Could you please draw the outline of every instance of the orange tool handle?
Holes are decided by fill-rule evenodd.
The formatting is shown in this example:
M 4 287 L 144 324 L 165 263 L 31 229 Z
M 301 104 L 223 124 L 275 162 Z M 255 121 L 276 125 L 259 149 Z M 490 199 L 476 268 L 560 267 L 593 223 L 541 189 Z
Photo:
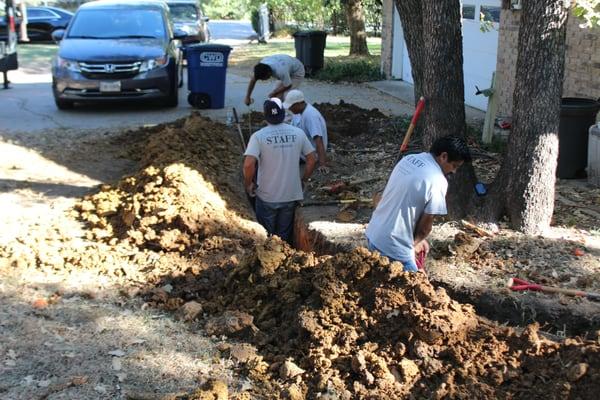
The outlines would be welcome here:
M 417 104 L 415 112 L 412 118 L 406 134 L 403 141 L 400 149 L 401 153 L 405 152 L 408 148 L 408 144 L 420 115 L 424 108 L 425 104 L 425 97 L 421 96 Z

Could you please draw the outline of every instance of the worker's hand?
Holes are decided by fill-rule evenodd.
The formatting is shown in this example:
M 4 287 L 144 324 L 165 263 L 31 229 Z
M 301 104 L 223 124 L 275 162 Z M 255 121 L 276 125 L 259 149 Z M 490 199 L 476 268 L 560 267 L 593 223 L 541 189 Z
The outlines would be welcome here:
M 330 170 L 328 166 L 325 164 L 321 164 L 323 165 L 319 165 L 319 167 L 317 169 L 318 172 L 325 175 L 328 174 L 329 174 Z
M 246 96 L 244 100 L 244 102 L 246 106 L 250 106 L 254 101 L 255 100 L 250 97 L 251 96 Z
M 415 256 L 416 254 L 417 256 L 420 252 L 424 251 L 426 256 L 429 253 L 430 249 L 429 243 L 425 240 L 420 241 L 422 242 L 417 243 L 414 247 Z
M 253 182 L 246 187 L 246 191 L 249 196 L 254 197 L 256 196 L 256 184 Z

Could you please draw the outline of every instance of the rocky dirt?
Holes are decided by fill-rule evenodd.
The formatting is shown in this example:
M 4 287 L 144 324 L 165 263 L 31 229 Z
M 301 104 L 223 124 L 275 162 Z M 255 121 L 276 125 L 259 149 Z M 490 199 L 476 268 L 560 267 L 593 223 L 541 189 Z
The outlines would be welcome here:
M 104 184 L 51 221 L 29 226 L 28 233 L 0 246 L 1 305 L 0 334 L 0 395 L 7 398 L 248 399 L 252 398 L 323 399 L 404 398 L 592 398 L 600 389 L 599 336 L 549 340 L 533 325 L 521 330 L 500 326 L 477 315 L 473 307 L 453 300 L 444 289 L 433 286 L 425 275 L 402 273 L 402 266 L 363 249 L 323 257 L 295 250 L 276 238 L 266 240 L 263 230 L 253 222 L 239 182 L 241 158 L 233 130 L 194 114 L 172 125 L 156 127 L 134 140 L 131 149 L 139 167 L 114 184 Z M 539 243 L 524 242 L 513 248 L 514 238 L 482 240 L 477 249 L 466 254 L 463 243 L 472 243 L 471 237 L 442 239 L 435 245 L 439 263 L 485 263 L 490 270 L 502 270 L 496 260 L 530 254 Z M 373 110 L 363 117 L 379 128 L 354 133 L 353 139 L 378 132 L 371 142 L 380 158 L 395 135 L 394 125 Z M 332 166 L 341 159 L 349 168 L 333 172 L 351 178 L 351 151 L 333 153 Z M 352 105 L 327 106 L 352 120 L 360 112 Z M 333 149 L 369 151 L 346 139 Z M 558 250 L 547 244 L 548 257 L 560 261 L 566 247 Z M 355 163 L 352 170 L 363 172 L 363 164 Z M 332 138 L 344 129 L 332 126 Z M 317 187 L 325 183 L 325 177 L 316 177 Z M 519 268 L 506 260 L 503 268 Z M 583 257 L 587 256 L 591 250 L 582 245 Z M 22 331 L 30 338 L 23 342 Z

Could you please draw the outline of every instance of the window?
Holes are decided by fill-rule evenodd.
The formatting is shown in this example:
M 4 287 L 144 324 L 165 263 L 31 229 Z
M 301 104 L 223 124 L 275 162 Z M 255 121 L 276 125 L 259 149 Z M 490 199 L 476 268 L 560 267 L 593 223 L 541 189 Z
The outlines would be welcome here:
M 467 19 L 474 20 L 475 18 L 475 5 L 463 5 L 462 10 L 462 17 L 463 19 Z
M 52 18 L 56 16 L 55 14 L 49 11 L 40 9 L 28 9 L 27 11 L 27 15 L 28 19 L 37 19 L 48 18 Z
M 156 10 L 131 8 L 132 9 L 104 9 L 80 10 L 71 22 L 68 35 L 69 38 L 90 38 L 107 39 L 129 37 L 143 37 L 166 38 L 165 24 L 162 13 Z
M 497 6 L 489 6 L 483 5 L 481 6 L 480 15 L 480 20 L 483 22 L 492 22 L 499 23 L 500 21 L 500 12 L 501 8 Z
M 172 18 L 175 20 L 198 20 L 198 11 L 195 5 L 191 4 L 169 4 L 169 8 L 171 13 Z

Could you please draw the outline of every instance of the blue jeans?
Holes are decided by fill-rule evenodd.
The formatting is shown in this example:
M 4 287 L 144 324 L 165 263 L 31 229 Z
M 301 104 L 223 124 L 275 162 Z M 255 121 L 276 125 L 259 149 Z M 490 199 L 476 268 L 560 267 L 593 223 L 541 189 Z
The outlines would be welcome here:
M 255 209 L 257 220 L 266 230 L 269 235 L 277 235 L 283 240 L 292 245 L 294 222 L 294 216 L 297 203 L 296 201 L 288 202 L 279 202 L 275 203 L 271 202 L 266 202 L 262 200 L 257 196 L 256 198 Z
M 418 270 L 414 257 L 406 258 L 402 258 L 392 257 L 384 253 L 373 245 L 367 237 L 368 247 L 369 251 L 376 251 L 390 259 L 392 261 L 398 261 L 402 263 L 405 271 L 410 272 L 418 272 Z

